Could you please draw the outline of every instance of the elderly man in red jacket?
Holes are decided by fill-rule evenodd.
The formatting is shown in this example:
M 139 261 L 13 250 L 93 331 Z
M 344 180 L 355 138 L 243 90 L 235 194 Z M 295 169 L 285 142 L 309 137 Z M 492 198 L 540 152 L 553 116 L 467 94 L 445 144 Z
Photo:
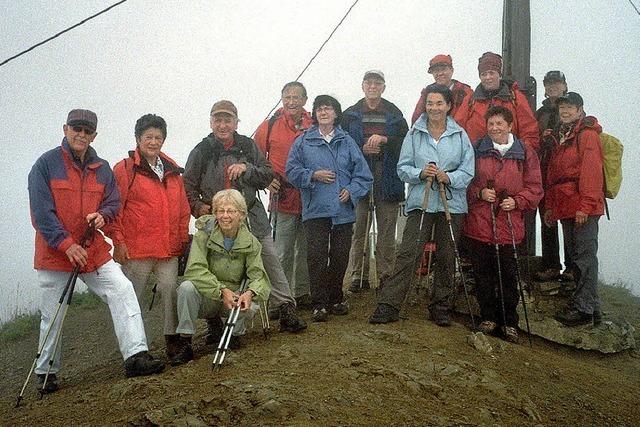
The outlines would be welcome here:
M 454 71 L 451 55 L 439 54 L 430 59 L 428 73 L 433 75 L 435 83 L 448 87 L 451 91 L 453 96 L 451 109 L 449 113 L 451 117 L 454 117 L 456 112 L 462 104 L 465 97 L 473 92 L 470 86 L 452 78 Z M 411 124 L 415 123 L 421 114 L 425 112 L 426 92 L 426 88 L 421 91 L 421 95 L 415 107 L 412 117 Z
M 575 326 L 600 322 L 600 301 L 598 295 L 598 261 L 597 257 L 598 239 L 598 220 L 604 213 L 604 183 L 602 154 L 599 136 L 602 130 L 595 117 L 589 116 L 585 117 L 582 98 L 578 93 L 569 92 L 557 99 L 561 126 L 556 133 L 548 136 L 553 144 L 547 171 L 545 190 L 545 220 L 549 225 L 560 219 L 567 248 L 571 258 L 573 274 L 577 286 L 565 310 L 556 315 L 557 320 L 568 326 Z
M 120 199 L 113 174 L 107 162 L 101 159 L 90 145 L 96 137 L 97 117 L 93 111 L 78 109 L 70 111 L 63 129 L 65 136 L 60 146 L 46 152 L 36 162 L 29 173 L 28 184 L 32 222 L 36 231 L 34 260 L 42 293 L 41 303 L 40 344 L 42 348 L 35 370 L 39 389 L 46 393 L 58 390 L 57 373 L 60 369 L 61 339 L 55 348 L 55 338 L 62 326 L 59 315 L 53 323 L 59 299 L 72 271 L 76 266 L 80 267 L 80 278 L 92 292 L 109 305 L 116 335 L 124 360 L 125 374 L 129 377 L 157 373 L 163 370 L 165 364 L 149 355 L 139 304 L 132 285 L 109 254 L 110 247 L 101 233 L 95 232 L 89 242 L 82 242 L 82 237 L 90 223 L 97 229 L 113 221 L 120 206 Z M 50 363 L 50 376 L 44 381 Z
M 307 260 L 307 241 L 302 222 L 302 208 L 299 190 L 292 186 L 285 177 L 285 167 L 289 152 L 296 138 L 312 125 L 311 115 L 304 109 L 307 99 L 306 89 L 302 83 L 295 81 L 285 84 L 281 92 L 282 107 L 275 112 L 273 116 L 263 122 L 256 131 L 255 142 L 271 164 L 276 176 L 269 187 L 270 195 L 269 210 L 271 214 L 275 237 L 275 244 L 282 267 L 298 306 L 311 304 Z

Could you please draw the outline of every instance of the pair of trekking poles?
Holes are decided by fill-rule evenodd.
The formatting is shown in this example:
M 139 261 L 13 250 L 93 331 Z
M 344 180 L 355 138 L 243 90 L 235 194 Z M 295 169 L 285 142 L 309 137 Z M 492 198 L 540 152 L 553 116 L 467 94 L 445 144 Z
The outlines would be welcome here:
M 59 326 L 53 339 L 53 351 L 48 363 L 48 368 L 41 388 L 38 393 L 41 400 L 43 398 L 57 352 L 62 334 L 62 329 L 72 298 L 77 280 L 80 273 L 81 266 L 77 263 L 67 281 L 67 282 L 59 299 L 57 308 L 46 332 L 43 340 L 39 347 L 36 355 L 16 401 L 16 407 L 19 407 L 29 380 L 34 371 L 36 365 L 45 347 L 48 342 L 53 328 L 62 310 L 62 315 Z M 92 220 L 80 240 L 80 246 L 84 249 L 89 245 L 93 237 L 95 230 L 95 225 L 93 220 Z M 66 306 L 63 310 L 62 308 L 66 297 Z
M 476 327 L 471 305 L 465 277 L 461 267 L 461 261 L 455 236 L 453 229 L 451 215 L 449 209 L 445 186 L 444 182 L 438 182 L 439 188 L 438 192 L 444 208 L 445 219 L 447 223 L 454 252 L 454 277 L 460 278 L 464 292 L 467 305 L 474 331 Z M 419 225 L 419 232 L 417 238 L 417 244 L 415 260 L 421 259 L 424 249 L 423 233 L 424 231 L 424 222 L 428 207 L 430 190 L 433 184 L 433 176 L 427 177 L 421 209 L 421 215 Z M 402 307 L 406 307 L 406 300 L 412 289 L 415 275 L 416 274 L 412 274 L 412 280 L 404 302 Z M 432 257 L 430 251 L 428 265 L 428 270 L 430 270 Z M 418 282 L 421 278 L 422 268 L 420 268 L 418 274 Z M 435 223 L 432 227 L 431 236 L 433 239 Z M 435 165 L 435 161 L 428 164 Z
M 515 240 L 515 234 L 510 211 L 505 211 L 507 216 L 507 222 L 510 233 L 516 269 L 516 279 L 520 297 L 522 301 L 529 343 L 532 348 L 532 343 L 530 326 L 524 292 L 521 280 L 517 246 Z M 501 311 L 503 323 L 506 327 L 506 313 L 504 301 L 504 291 L 500 256 L 500 252 L 497 233 L 497 226 L 495 202 L 491 202 L 490 206 L 492 221 L 492 229 L 497 267 L 498 276 L 499 294 L 501 305 Z M 493 190 L 495 186 L 494 180 L 489 179 L 487 182 L 487 188 Z M 499 196 L 498 200 L 504 200 L 507 196 L 506 190 L 502 190 Z

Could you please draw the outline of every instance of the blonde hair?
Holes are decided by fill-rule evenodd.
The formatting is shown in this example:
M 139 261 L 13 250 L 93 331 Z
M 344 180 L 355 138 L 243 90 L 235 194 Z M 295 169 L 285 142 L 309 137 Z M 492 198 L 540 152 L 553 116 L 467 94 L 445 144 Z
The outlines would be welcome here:
M 245 199 L 241 193 L 237 190 L 233 189 L 226 189 L 222 190 L 215 194 L 212 200 L 212 213 L 216 213 L 217 209 L 225 203 L 232 204 L 238 211 L 242 212 L 245 217 L 247 214 L 247 205 Z

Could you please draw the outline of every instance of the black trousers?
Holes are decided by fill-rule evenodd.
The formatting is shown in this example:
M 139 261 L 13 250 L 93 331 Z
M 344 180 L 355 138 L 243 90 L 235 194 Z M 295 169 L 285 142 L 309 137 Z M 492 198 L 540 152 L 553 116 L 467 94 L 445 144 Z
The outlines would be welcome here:
M 304 224 L 307 235 L 307 257 L 309 273 L 311 299 L 315 308 L 325 308 L 343 301 L 343 294 L 342 289 L 343 279 L 349 260 L 349 253 L 351 244 L 353 223 L 333 225 L 331 218 L 309 219 Z
M 472 257 L 473 270 L 476 284 L 476 297 L 480 308 L 482 320 L 494 321 L 499 325 L 504 325 L 502 309 L 500 287 L 497 264 L 495 245 L 481 242 L 474 239 L 469 239 L 469 245 Z M 499 245 L 500 260 L 502 277 L 502 288 L 504 299 L 506 326 L 517 327 L 519 318 L 516 310 L 519 300 L 519 294 L 517 286 L 517 277 L 516 264 L 512 245 Z

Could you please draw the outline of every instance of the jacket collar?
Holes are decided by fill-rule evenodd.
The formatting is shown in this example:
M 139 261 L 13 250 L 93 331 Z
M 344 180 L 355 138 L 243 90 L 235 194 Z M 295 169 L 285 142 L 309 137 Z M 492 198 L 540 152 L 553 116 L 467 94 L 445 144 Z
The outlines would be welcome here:
M 492 140 L 486 135 L 479 143 L 476 149 L 476 157 L 494 157 L 499 159 L 501 157 L 498 151 L 494 149 Z M 525 148 L 522 141 L 514 136 L 514 142 L 512 146 L 501 159 L 506 159 L 525 160 Z
M 69 145 L 68 141 L 66 137 L 64 137 L 61 144 L 63 150 L 69 157 L 78 167 L 83 168 L 86 166 L 91 167 L 96 167 L 96 164 L 101 164 L 101 160 L 98 156 L 97 153 L 93 147 L 89 146 L 85 155 L 84 163 L 82 164 L 79 159 L 71 149 Z
M 180 174 L 184 172 L 183 168 L 179 167 L 175 161 L 162 152 L 161 151 L 159 156 L 162 162 L 164 167 L 165 175 L 170 174 Z M 149 172 L 153 172 L 148 162 L 144 159 L 140 153 L 139 148 L 137 148 L 128 152 L 130 158 L 134 159 L 134 165 L 139 168 L 145 170 Z
M 498 98 L 507 101 L 512 99 L 512 90 L 511 85 L 507 82 L 501 79 L 500 86 L 496 92 L 488 93 L 480 83 L 475 90 L 473 96 L 473 100 L 486 100 L 492 98 Z
M 318 125 L 313 125 L 307 132 L 306 137 L 309 143 L 317 144 L 321 144 L 326 143 L 319 130 Z M 335 142 L 340 141 L 346 137 L 346 133 L 345 132 L 340 125 L 336 125 L 334 129 L 334 136 L 331 142 Z

